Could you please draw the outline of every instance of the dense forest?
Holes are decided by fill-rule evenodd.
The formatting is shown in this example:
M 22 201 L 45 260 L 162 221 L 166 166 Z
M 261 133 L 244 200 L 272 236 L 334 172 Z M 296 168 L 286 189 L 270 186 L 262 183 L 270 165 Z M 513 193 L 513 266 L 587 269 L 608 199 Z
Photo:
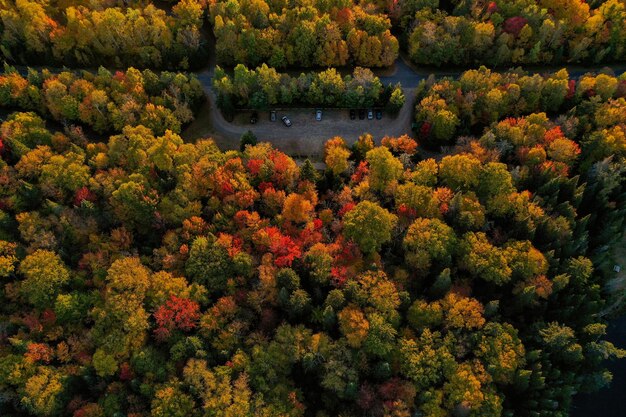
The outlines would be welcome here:
M 243 64 L 254 66 L 265 63 L 278 68 L 289 66 L 311 67 L 342 66 L 350 64 L 366 67 L 390 66 L 398 56 L 399 46 L 397 39 L 390 33 L 391 25 L 389 17 L 379 12 L 375 5 L 365 1 L 357 5 L 351 0 L 309 0 L 294 2 L 283 0 L 266 1 L 262 0 L 230 0 L 212 2 L 210 6 L 210 16 L 216 38 L 216 52 L 219 63 L 230 65 Z
M 606 340 L 607 319 L 624 312 L 624 281 L 615 278 L 613 251 L 626 231 L 626 76 L 599 67 L 585 74 L 564 69 L 535 74 L 521 68 L 498 72 L 492 68 L 531 64 L 618 63 L 626 59 L 626 0 L 208 0 L 0 0 L 0 225 L 0 417 L 567 417 L 575 394 L 595 391 L 612 383 L 607 361 L 626 357 L 626 352 Z M 251 130 L 264 127 L 292 140 L 313 141 L 308 135 L 327 128 L 318 158 L 295 158 Z M 298 107 L 324 108 L 324 116 L 302 109 L 297 123 L 263 120 L 252 128 L 216 116 L 219 108 L 226 115 L 272 109 L 291 114 Z M 468 69 L 448 77 L 423 76 L 412 64 Z M 193 120 L 216 134 L 212 137 L 186 135 Z M 352 122 L 343 108 L 360 109 L 359 118 L 373 107 L 385 110 Z M 376 137 L 362 130 L 364 126 L 386 132 Z M 217 148 L 231 139 L 230 150 Z
M 124 71 L 111 72 L 102 67 L 95 73 L 84 71 L 77 73 L 65 71 L 55 75 L 47 70 L 38 71 L 28 70 L 27 76 L 23 76 L 12 67 L 6 66 L 4 72 L 0 77 L 0 106 L 34 111 L 64 124 L 78 123 L 91 128 L 98 133 L 111 132 L 121 132 L 124 127 L 142 125 L 149 128 L 156 134 L 162 134 L 167 130 L 180 134 L 182 125 L 193 120 L 193 113 L 205 98 L 202 87 L 195 77 L 179 73 L 164 72 L 157 74 L 147 69 L 141 72 L 133 68 Z
M 494 0 L 395 0 L 391 1 L 303 0 L 288 2 L 284 0 L 188 0 L 172 1 L 164 8 L 162 2 L 97 0 L 90 1 L 0 0 L 0 56 L 10 63 L 95 68 L 99 66 L 174 69 L 202 68 L 206 65 L 210 54 L 215 54 L 219 65 L 233 67 L 239 64 L 255 67 L 265 64 L 273 68 L 302 67 L 340 67 L 354 65 L 364 67 L 388 67 L 398 58 L 401 45 L 413 62 L 422 65 L 443 66 L 544 64 L 620 62 L 626 59 L 626 5 L 623 0 L 592 1 L 578 0 Z M 207 31 L 213 31 L 215 45 L 208 42 Z
M 206 59 L 206 46 L 200 31 L 203 21 L 203 10 L 200 4 L 193 0 L 182 0 L 172 7 L 171 14 L 150 4 L 144 7 L 108 7 L 107 2 L 95 2 L 68 6 L 40 0 L 0 0 L 0 51 L 3 58 L 13 63 L 37 65 L 92 67 L 103 65 L 119 67 L 137 66 L 143 68 L 185 68 L 201 66 Z
M 512 71 L 500 73 L 482 67 L 477 70 L 466 71 L 457 80 L 446 78 L 435 82 L 432 78 L 423 82 L 418 89 L 415 111 L 415 116 L 422 141 L 431 144 L 452 144 L 458 136 L 480 131 L 483 126 L 496 122 L 504 118 L 538 112 L 545 112 L 553 116 L 558 116 L 562 114 L 561 118 L 570 118 L 571 113 L 590 117 L 597 111 L 596 125 L 603 127 L 618 124 L 623 121 L 618 117 L 609 122 L 604 119 L 609 114 L 620 114 L 624 109 L 624 100 L 626 96 L 626 73 L 618 77 L 607 74 L 584 74 L 577 80 L 571 78 L 565 69 L 544 76 L 537 74 L 529 75 L 521 71 Z M 606 157 L 614 153 L 620 146 L 617 140 L 615 149 L 607 153 Z M 601 105 L 606 108 L 597 109 Z
M 541 64 L 618 62 L 626 59 L 626 5 L 623 0 L 592 1 L 578 0 L 496 0 L 492 1 L 476 0 L 403 0 L 399 9 L 400 28 L 407 34 L 407 52 L 415 63 L 438 66 L 449 65 L 472 65 L 507 66 L 513 64 Z M 453 7 L 440 8 L 440 4 Z
M 223 153 L 208 138 L 187 144 L 170 129 L 159 135 L 144 126 L 127 126 L 104 142 L 92 142 L 76 127 L 54 132 L 34 113 L 13 113 L 1 125 L 0 251 L 1 301 L 0 410 L 3 416 L 280 416 L 566 416 L 573 393 L 601 388 L 612 380 L 602 361 L 626 354 L 603 339 L 606 325 L 599 315 L 613 302 L 604 288 L 608 275 L 604 247 L 620 236 L 626 212 L 626 117 L 623 81 L 607 75 L 590 75 L 571 81 L 565 72 L 538 78 L 515 73 L 496 74 L 483 69 L 421 87 L 423 99 L 439 100 L 440 113 L 458 118 L 449 136 L 463 135 L 446 154 L 426 159 L 416 141 L 407 136 L 383 138 L 379 147 L 367 133 L 350 146 L 338 136 L 325 143 L 325 172 L 318 172 L 308 160 L 301 164 L 265 143 Z M 518 106 L 500 105 L 498 114 L 468 105 L 470 99 L 515 86 L 519 83 Z M 424 116 L 420 132 L 427 144 L 443 116 Z M 167 77 L 129 70 L 138 86 Z M 120 89 L 124 82 L 104 74 L 102 88 Z M 531 81 L 544 88 L 522 88 Z

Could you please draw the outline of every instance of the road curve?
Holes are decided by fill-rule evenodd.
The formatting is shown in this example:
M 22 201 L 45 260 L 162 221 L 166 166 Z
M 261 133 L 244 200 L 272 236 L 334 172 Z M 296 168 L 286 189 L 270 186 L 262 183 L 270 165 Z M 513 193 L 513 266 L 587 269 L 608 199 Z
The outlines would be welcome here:
M 313 109 L 277 109 L 278 116 L 288 115 L 294 125 L 290 128 L 284 127 L 280 121 L 270 123 L 268 112 L 260 112 L 259 121 L 252 126 L 249 122 L 250 111 L 242 112 L 236 116 L 233 122 L 226 121 L 216 106 L 216 96 L 211 87 L 211 74 L 207 71 L 196 75 L 204 88 L 208 101 L 203 111 L 207 113 L 192 123 L 182 135 L 188 140 L 209 136 L 213 138 L 221 149 L 238 149 L 240 136 L 248 130 L 252 131 L 260 141 L 269 141 L 279 149 L 291 155 L 318 157 L 322 154 L 324 142 L 334 136 L 341 136 L 349 143 L 354 142 L 362 133 L 370 133 L 378 140 L 387 135 L 398 136 L 410 132 L 412 119 L 412 105 L 415 92 L 415 88 L 402 88 L 408 102 L 395 117 L 384 115 L 382 120 L 349 120 L 348 110 L 332 109 L 324 110 L 322 121 L 315 121 Z
M 196 74 L 206 93 L 208 101 L 205 111 L 209 115 L 195 121 L 182 135 L 188 140 L 194 140 L 200 137 L 212 137 L 221 149 L 238 149 L 240 136 L 248 130 L 252 131 L 260 141 L 268 141 L 281 150 L 291 155 L 317 157 L 322 154 L 324 142 L 334 136 L 341 136 L 349 143 L 354 142 L 362 133 L 371 133 L 377 142 L 385 136 L 399 136 L 405 134 L 412 134 L 411 128 L 413 109 L 415 102 L 415 90 L 421 81 L 434 74 L 435 78 L 450 77 L 459 77 L 465 70 L 454 69 L 450 70 L 417 67 L 413 65 L 405 57 L 400 56 L 391 68 L 373 70 L 383 84 L 395 84 L 400 83 L 406 98 L 405 104 L 397 116 L 391 117 L 387 115 L 381 120 L 365 121 L 349 120 L 346 110 L 326 110 L 322 122 L 315 122 L 313 115 L 313 110 L 291 109 L 282 112 L 278 110 L 279 116 L 286 113 L 294 123 L 293 128 L 285 128 L 278 122 L 268 122 L 266 112 L 260 112 L 259 122 L 253 126 L 248 122 L 249 112 L 238 115 L 233 122 L 226 121 L 216 106 L 216 97 L 212 88 L 212 79 L 214 67 Z M 577 78 L 588 72 L 596 72 L 608 67 L 565 66 L 572 78 Z M 563 66 L 526 68 L 528 73 L 550 73 L 562 68 Z M 626 70 L 626 64 L 610 68 L 617 76 Z
M 403 56 L 399 57 L 391 68 L 373 69 L 383 84 L 401 84 L 406 99 L 405 104 L 399 113 L 393 117 L 385 114 L 382 120 L 349 120 L 346 110 L 325 110 L 323 119 L 320 123 L 314 120 L 312 109 L 287 109 L 278 115 L 287 114 L 294 123 L 293 128 L 286 128 L 278 122 L 270 123 L 266 113 L 260 112 L 259 123 L 251 126 L 248 122 L 249 112 L 243 112 L 237 116 L 233 122 L 226 121 L 216 106 L 216 97 L 212 87 L 212 81 L 216 60 L 211 55 L 208 68 L 194 73 L 202 85 L 207 97 L 207 103 L 201 110 L 195 121 L 191 123 L 182 134 L 185 139 L 190 141 L 211 136 L 222 149 L 238 149 L 240 136 L 248 130 L 252 131 L 260 141 L 268 141 L 289 155 L 318 157 L 322 154 L 324 141 L 334 136 L 341 136 L 350 144 L 364 133 L 371 133 L 378 142 L 385 136 L 399 136 L 403 134 L 411 134 L 411 126 L 415 95 L 415 90 L 421 81 L 432 75 L 436 78 L 460 76 L 466 69 L 441 69 L 415 66 Z M 568 70 L 570 77 L 576 79 L 586 73 L 599 71 L 609 68 L 616 76 L 626 72 L 626 64 L 587 67 L 578 65 L 533 67 L 524 68 L 527 72 L 545 74 L 564 68 Z M 15 66 L 22 75 L 27 75 L 27 67 Z M 60 72 L 69 69 L 45 67 L 52 72 Z M 43 67 L 32 67 L 39 70 Z M 0 74 L 4 71 L 0 67 Z

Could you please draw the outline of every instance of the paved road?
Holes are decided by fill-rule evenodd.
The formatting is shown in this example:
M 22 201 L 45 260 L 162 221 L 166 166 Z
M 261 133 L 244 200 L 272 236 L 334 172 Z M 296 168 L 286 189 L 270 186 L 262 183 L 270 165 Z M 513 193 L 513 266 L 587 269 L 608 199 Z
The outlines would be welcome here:
M 347 110 L 332 109 L 324 110 L 322 121 L 315 121 L 313 109 L 278 109 L 278 122 L 269 122 L 269 112 L 259 112 L 259 121 L 252 126 L 249 122 L 250 111 L 239 113 L 232 122 L 226 121 L 220 111 L 216 110 L 215 102 L 216 98 L 211 88 L 211 74 L 207 71 L 196 75 L 204 87 L 209 99 L 201 114 L 183 134 L 188 141 L 200 137 L 211 136 L 222 149 L 236 149 L 239 145 L 239 139 L 244 132 L 251 130 L 261 141 L 270 141 L 279 149 L 292 155 L 318 157 L 322 154 L 324 142 L 334 136 L 341 136 L 349 143 L 356 141 L 358 136 L 366 132 L 372 134 L 377 141 L 387 135 L 398 136 L 410 132 L 412 119 L 412 105 L 414 98 L 414 88 L 402 87 L 408 102 L 395 117 L 384 114 L 382 120 L 350 120 Z M 285 113 L 292 121 L 292 127 L 287 128 L 280 122 L 280 118 Z
M 304 110 L 290 109 L 278 115 L 287 114 L 293 122 L 292 128 L 283 127 L 280 122 L 270 123 L 265 112 L 260 112 L 260 121 L 255 125 L 249 125 L 249 112 L 242 112 L 232 123 L 225 120 L 215 105 L 216 97 L 212 90 L 212 78 L 215 65 L 215 57 L 210 55 L 207 69 L 195 73 L 202 84 L 208 98 L 207 102 L 194 122 L 183 132 L 183 136 L 190 141 L 205 137 L 212 137 L 222 149 L 238 149 L 240 136 L 248 130 L 252 130 L 261 141 L 270 141 L 278 148 L 289 154 L 316 157 L 321 155 L 324 142 L 331 137 L 339 135 L 351 143 L 364 133 L 371 133 L 378 142 L 385 136 L 398 136 L 411 133 L 412 112 L 415 99 L 415 89 L 421 81 L 433 74 L 437 79 L 448 76 L 457 77 L 465 70 L 452 68 L 446 70 L 414 66 L 403 55 L 397 59 L 393 67 L 373 70 L 384 84 L 401 84 L 406 98 L 405 104 L 397 116 L 391 117 L 385 114 L 383 120 L 363 121 L 350 121 L 345 110 L 325 110 L 323 119 L 320 123 L 314 120 L 312 109 Z M 570 77 L 577 78 L 588 72 L 599 71 L 605 66 L 588 67 L 578 66 L 567 66 Z M 529 73 L 548 73 L 561 68 L 561 66 L 526 68 Z M 610 67 L 618 75 L 626 71 L 626 65 L 622 64 Z M 19 72 L 26 75 L 27 71 L 26 67 L 18 67 Z M 47 68 L 53 72 L 59 72 L 63 69 Z
M 249 129 L 262 141 L 270 141 L 279 149 L 293 155 L 318 157 L 322 154 L 324 141 L 334 136 L 340 136 L 350 143 L 356 140 L 363 133 L 371 133 L 378 142 L 385 136 L 398 136 L 411 133 L 412 112 L 415 99 L 415 89 L 421 81 L 433 74 L 437 79 L 448 76 L 457 77 L 465 70 L 457 69 L 445 70 L 413 66 L 405 57 L 400 56 L 391 68 L 373 70 L 384 84 L 393 84 L 400 83 L 406 98 L 405 104 L 397 116 L 392 118 L 387 114 L 381 121 L 350 121 L 345 110 L 325 110 L 323 122 L 315 122 L 312 110 L 290 109 L 284 112 L 279 111 L 279 116 L 287 113 L 294 125 L 288 129 L 278 122 L 272 123 L 268 121 L 266 112 L 260 112 L 260 122 L 254 125 L 249 124 L 250 112 L 242 112 L 232 123 L 225 120 L 215 106 L 216 97 L 212 90 L 211 84 L 214 65 L 204 71 L 196 73 L 204 88 L 208 98 L 207 104 L 203 110 L 205 116 L 198 118 L 183 134 L 189 141 L 200 137 L 213 137 L 222 149 L 238 149 L 240 136 Z M 601 70 L 606 67 L 567 66 L 570 77 L 577 78 L 586 73 Z M 525 69 L 530 73 L 550 73 L 563 67 L 561 66 L 531 67 Z M 626 64 L 611 68 L 618 75 L 626 71 Z

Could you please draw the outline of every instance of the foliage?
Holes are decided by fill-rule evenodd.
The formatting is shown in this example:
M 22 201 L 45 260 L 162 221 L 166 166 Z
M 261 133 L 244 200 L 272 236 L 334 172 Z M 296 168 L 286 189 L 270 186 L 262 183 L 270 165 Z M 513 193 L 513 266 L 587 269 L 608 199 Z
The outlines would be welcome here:
M 558 0 L 542 0 L 537 2 L 498 0 L 487 2 L 473 0 L 449 2 L 455 10 L 438 9 L 440 2 L 407 2 L 401 11 L 400 27 L 408 32 L 407 39 L 409 56 L 415 63 L 439 66 L 476 64 L 494 66 L 505 66 L 523 64 L 552 64 L 577 62 L 592 63 L 619 61 L 626 57 L 626 45 L 624 35 L 626 10 L 619 0 L 600 1 L 594 6 L 583 0 L 562 1 Z
M 36 111 L 53 119 L 65 123 L 78 123 L 92 128 L 98 132 L 120 132 L 127 126 L 145 125 L 158 135 L 163 134 L 167 129 L 180 134 L 181 126 L 193 120 L 192 110 L 196 109 L 204 98 L 202 88 L 197 78 L 179 73 L 164 72 L 157 74 L 148 69 L 139 71 L 131 67 L 124 71 L 111 72 L 102 67 L 95 73 L 82 70 L 81 74 L 64 71 L 54 75 L 45 69 L 40 72 L 30 70 L 27 77 L 22 76 L 13 67 L 7 67 L 5 73 L 0 76 L 0 106 Z
M 502 124 L 513 123 L 511 118 L 542 112 L 549 114 L 563 113 L 599 95 L 595 90 L 600 85 L 603 90 L 604 97 L 598 97 L 602 102 L 617 100 L 621 103 L 626 93 L 626 88 L 617 89 L 617 85 L 626 86 L 625 76 L 615 77 L 604 74 L 586 74 L 576 79 L 571 78 L 565 69 L 544 75 L 534 74 L 527 74 L 520 70 L 516 70 L 499 73 L 490 70 L 483 66 L 476 70 L 464 71 L 458 79 L 445 78 L 435 82 L 422 83 L 418 89 L 415 111 L 415 117 L 419 139 L 424 143 L 430 145 L 451 144 L 455 137 L 477 131 L 477 127 L 498 122 Z M 545 145 L 543 150 L 554 159 L 570 164 L 578 157 L 580 143 L 573 143 L 559 130 L 553 130 L 545 136 Z M 509 138 L 518 146 L 523 144 L 528 146 L 536 142 L 538 132 L 526 132 L 522 125 L 518 129 L 511 129 Z M 614 114 L 621 105 L 616 103 L 602 104 Z M 540 157 L 537 150 L 532 150 L 534 157 Z M 607 112 L 607 118 L 611 118 Z
M 205 54 L 204 42 L 201 37 L 202 11 L 199 4 L 194 1 L 184 1 L 172 9 L 171 15 L 151 4 L 135 8 L 109 7 L 97 7 L 91 8 L 79 4 L 66 7 L 56 3 L 49 6 L 36 1 L 4 1 L 0 13 L 0 49 L 2 58 L 6 61 L 21 64 L 47 64 L 54 63 L 58 66 L 71 66 L 94 67 L 100 65 L 123 67 L 131 66 L 186 69 L 201 62 Z
M 217 103 L 225 113 L 231 104 L 243 108 L 265 109 L 274 106 L 293 106 L 298 105 L 332 107 L 354 107 L 385 106 L 391 98 L 385 95 L 385 88 L 378 78 L 367 68 L 356 67 L 351 75 L 342 76 L 333 68 L 324 71 L 303 73 L 296 77 L 287 73 L 280 73 L 264 64 L 254 69 L 248 69 L 244 64 L 238 64 L 231 75 L 218 66 L 213 79 L 213 86 L 218 96 Z M 394 97 L 396 105 L 402 106 L 404 101 L 403 97 Z
M 566 416 L 573 393 L 600 388 L 611 380 L 604 361 L 626 355 L 605 339 L 606 317 L 622 297 L 611 290 L 607 250 L 620 238 L 626 216 L 623 79 L 587 75 L 572 85 L 564 74 L 541 77 L 490 74 L 480 70 L 422 88 L 423 97 L 439 97 L 459 121 L 451 135 L 480 133 L 458 139 L 446 154 L 424 160 L 417 142 L 407 137 L 386 137 L 378 147 L 370 135 L 362 135 L 351 149 L 342 137 L 331 138 L 324 147 L 326 170 L 321 176 L 309 162 L 301 165 L 266 143 L 250 144 L 243 149 L 221 152 L 210 139 L 187 142 L 171 130 L 157 135 L 143 125 L 126 126 L 102 143 L 74 132 L 51 132 L 35 113 L 12 113 L 0 126 L 5 146 L 0 165 L 0 316 L 0 414 L 5 415 L 62 416 L 344 416 Z M 502 91 L 505 82 L 525 79 L 514 104 L 468 108 L 464 92 Z M 562 103 L 547 85 L 563 81 L 568 86 Z M 535 92 L 533 81 L 544 87 Z
M 397 39 L 390 33 L 391 25 L 390 19 L 370 4 L 359 4 L 349 1 L 326 2 L 320 1 L 294 5 L 283 2 L 256 0 L 237 0 L 233 2 L 216 1 L 209 4 L 209 13 L 216 39 L 216 52 L 218 63 L 225 65 L 245 64 L 251 66 L 267 63 L 272 67 L 283 68 L 290 66 L 305 67 L 339 67 L 351 64 L 366 67 L 390 66 L 398 56 L 399 46 Z
M 375 203 L 368 201 L 363 201 L 358 204 L 344 216 L 344 235 L 355 242 L 363 252 L 370 253 L 379 250 L 383 244 L 391 240 L 391 233 L 397 220 L 397 217 Z

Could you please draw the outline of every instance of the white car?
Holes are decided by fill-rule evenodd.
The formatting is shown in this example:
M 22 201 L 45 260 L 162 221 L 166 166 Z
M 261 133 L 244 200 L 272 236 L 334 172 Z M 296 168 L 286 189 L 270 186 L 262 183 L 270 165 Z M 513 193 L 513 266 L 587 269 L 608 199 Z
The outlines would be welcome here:
M 321 121 L 322 119 L 322 111 L 321 109 L 317 109 L 315 113 L 315 117 L 316 121 Z
M 283 116 L 281 119 L 284 124 L 287 127 L 289 127 L 293 124 L 287 116 Z

